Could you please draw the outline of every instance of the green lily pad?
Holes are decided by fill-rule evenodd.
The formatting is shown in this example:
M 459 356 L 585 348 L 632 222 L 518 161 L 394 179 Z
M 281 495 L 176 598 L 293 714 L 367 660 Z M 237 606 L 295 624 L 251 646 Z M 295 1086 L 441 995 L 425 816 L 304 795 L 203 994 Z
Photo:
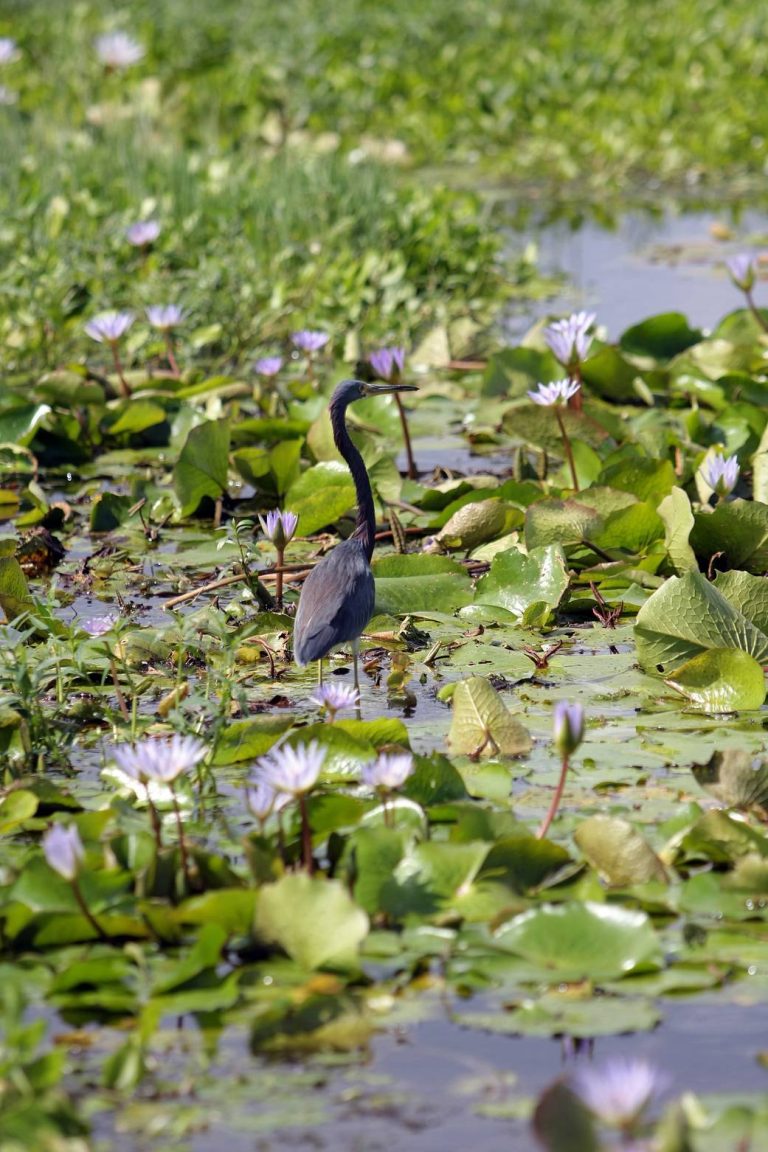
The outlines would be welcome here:
M 616 906 L 592 903 L 572 903 L 565 905 L 546 905 L 520 914 L 497 931 L 494 938 L 498 946 L 540 966 L 543 980 L 558 981 L 596 980 L 614 978 L 636 971 L 661 966 L 661 946 L 648 918 L 644 913 Z
M 300 873 L 286 876 L 276 883 L 263 886 L 258 893 L 254 923 L 256 934 L 265 941 L 277 944 L 302 966 L 311 969 L 323 967 L 348 968 L 357 966 L 358 950 L 368 931 L 368 917 L 349 895 L 345 886 L 339 882 Z
M 714 648 L 700 653 L 676 668 L 674 676 L 666 678 L 665 682 L 697 706 L 708 712 L 722 712 L 758 709 L 763 704 L 766 692 L 764 671 L 760 663 L 745 651 L 729 648 Z
M 768 637 L 758 629 L 736 608 L 699 572 L 690 572 L 682 577 L 671 577 L 641 608 L 636 620 L 635 633 L 639 660 L 646 670 L 667 673 L 674 672 L 688 660 L 708 650 L 728 648 L 742 650 L 760 662 L 768 660 Z
M 533 548 L 528 555 L 514 548 L 494 556 L 489 572 L 478 580 L 474 603 L 501 607 L 520 618 L 532 604 L 542 603 L 552 608 L 558 607 L 568 590 L 569 578 L 564 552 L 560 544 L 553 544 L 545 547 Z
M 286 506 L 299 517 L 297 531 L 301 536 L 308 536 L 334 523 L 342 516 L 351 511 L 355 504 L 355 488 L 347 466 L 337 461 L 324 461 L 306 470 L 290 487 L 285 497 Z
M 195 512 L 205 497 L 215 500 L 219 499 L 227 489 L 230 434 L 228 420 L 207 421 L 191 429 L 173 472 L 174 487 L 180 502 L 182 516 L 188 516 Z
M 448 741 L 454 753 L 468 755 L 474 758 L 482 756 L 518 756 L 530 751 L 532 740 L 526 728 L 510 713 L 500 695 L 487 679 L 479 677 L 473 677 L 457 683 L 452 699 L 453 714 Z
M 768 804 L 768 764 L 763 756 L 754 757 L 743 749 L 716 750 L 705 764 L 693 764 L 691 769 L 698 784 L 725 805 L 737 807 L 764 806 Z
M 383 556 L 375 558 L 372 567 L 376 583 L 376 613 L 398 614 L 431 610 L 450 613 L 472 601 L 470 580 L 465 569 L 449 557 L 425 554 Z
M 656 879 L 666 881 L 666 871 L 662 863 L 643 836 L 626 820 L 597 813 L 579 824 L 574 834 L 575 841 L 589 862 L 610 885 L 625 886 L 644 883 Z

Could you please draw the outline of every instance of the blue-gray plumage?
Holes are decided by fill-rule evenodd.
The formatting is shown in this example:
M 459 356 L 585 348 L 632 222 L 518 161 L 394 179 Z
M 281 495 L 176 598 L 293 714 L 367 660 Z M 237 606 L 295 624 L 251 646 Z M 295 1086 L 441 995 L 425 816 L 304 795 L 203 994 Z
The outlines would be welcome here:
M 358 685 L 357 642 L 374 610 L 374 581 L 370 566 L 374 546 L 375 512 L 372 491 L 363 460 L 348 434 L 345 421 L 346 409 L 350 403 L 363 397 L 396 391 L 415 390 L 415 386 L 400 384 L 370 384 L 355 380 L 345 380 L 336 387 L 330 402 L 329 409 L 335 444 L 348 465 L 356 488 L 358 510 L 355 529 L 351 537 L 340 544 L 316 565 L 304 582 L 294 625 L 293 644 L 295 660 L 301 665 L 324 658 L 336 645 L 352 643 L 354 651 L 355 684 Z

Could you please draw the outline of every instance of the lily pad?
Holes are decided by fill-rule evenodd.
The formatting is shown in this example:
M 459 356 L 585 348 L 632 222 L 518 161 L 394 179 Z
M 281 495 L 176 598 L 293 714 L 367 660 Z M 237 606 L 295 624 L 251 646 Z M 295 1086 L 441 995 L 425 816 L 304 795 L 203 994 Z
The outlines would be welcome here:
M 313 969 L 326 966 L 345 969 L 356 966 L 359 946 L 368 932 L 368 917 L 349 895 L 345 886 L 337 881 L 302 874 L 287 875 L 276 883 L 262 887 L 258 894 L 254 924 L 257 935 L 265 941 L 278 944 L 303 967 Z
M 448 740 L 453 752 L 473 757 L 508 756 L 518 756 L 530 751 L 532 740 L 526 728 L 510 713 L 500 695 L 487 679 L 479 677 L 474 677 L 457 683 L 452 699 L 453 714 Z
M 752 656 L 741 650 L 729 648 L 713 648 L 694 656 L 676 669 L 674 676 L 667 678 L 665 682 L 697 706 L 708 712 L 721 712 L 758 709 L 763 704 L 766 692 L 763 668 Z

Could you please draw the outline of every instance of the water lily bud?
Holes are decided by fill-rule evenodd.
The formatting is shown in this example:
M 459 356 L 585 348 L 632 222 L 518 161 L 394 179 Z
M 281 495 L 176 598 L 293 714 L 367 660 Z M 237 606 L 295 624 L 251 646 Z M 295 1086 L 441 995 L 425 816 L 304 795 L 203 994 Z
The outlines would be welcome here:
M 583 739 L 584 733 L 584 716 L 582 706 L 577 703 L 571 704 L 566 701 L 558 701 L 554 707 L 553 728 L 553 738 L 556 749 L 563 758 L 569 757 L 577 750 Z
M 45 834 L 42 841 L 42 846 L 46 861 L 50 867 L 66 880 L 73 881 L 77 876 L 81 864 L 84 858 L 84 848 L 77 827 L 73 824 L 66 827 L 60 824 L 54 824 Z

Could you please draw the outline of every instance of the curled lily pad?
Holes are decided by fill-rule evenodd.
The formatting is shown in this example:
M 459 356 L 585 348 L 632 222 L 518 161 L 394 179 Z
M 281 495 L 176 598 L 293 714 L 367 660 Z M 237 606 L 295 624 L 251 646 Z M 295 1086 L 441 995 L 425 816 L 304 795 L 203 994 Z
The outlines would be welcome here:
M 368 931 L 368 916 L 352 899 L 343 883 L 301 873 L 285 876 L 277 882 L 261 888 L 257 899 L 254 924 L 257 935 L 265 941 L 278 944 L 295 960 L 304 967 L 312 969 L 326 966 L 347 968 L 356 966 L 358 948 Z
M 733 748 L 715 751 L 706 764 L 692 764 L 692 771 L 697 783 L 728 807 L 749 807 L 753 805 L 764 806 L 768 803 L 768 763 L 763 756 L 753 757 L 744 749 Z
M 754 657 L 738 649 L 716 648 L 698 654 L 676 669 L 674 676 L 666 679 L 666 683 L 697 706 L 708 712 L 721 712 L 758 709 L 763 704 L 766 692 L 763 668 Z
M 475 758 L 500 755 L 513 756 L 522 755 L 531 749 L 532 741 L 527 729 L 510 713 L 500 695 L 487 679 L 479 677 L 472 677 L 457 684 L 452 698 L 453 714 L 448 740 L 452 750 Z
M 643 836 L 626 820 L 601 814 L 597 814 L 582 822 L 574 832 L 574 839 L 590 863 L 611 885 L 622 886 L 644 883 L 653 879 L 666 880 L 666 872 L 663 865 Z

